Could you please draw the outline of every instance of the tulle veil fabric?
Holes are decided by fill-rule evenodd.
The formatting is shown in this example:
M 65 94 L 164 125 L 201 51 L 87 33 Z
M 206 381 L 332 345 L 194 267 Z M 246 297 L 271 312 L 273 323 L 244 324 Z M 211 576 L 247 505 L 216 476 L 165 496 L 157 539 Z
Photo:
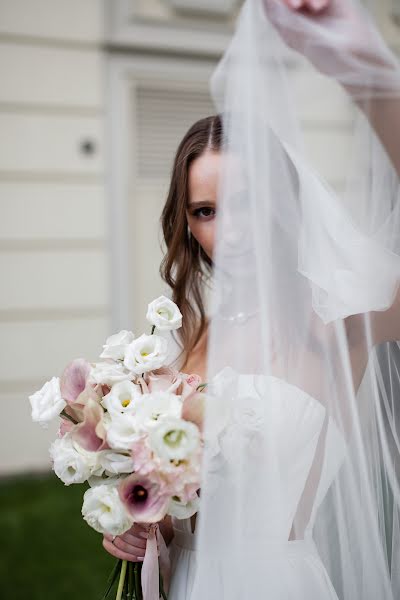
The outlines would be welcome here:
M 197 523 L 197 570 L 191 600 L 264 599 L 322 600 L 302 582 L 301 572 L 288 583 L 287 556 L 304 539 L 314 544 L 339 600 L 382 600 L 400 598 L 399 476 L 400 350 L 397 340 L 374 344 L 372 315 L 388 311 L 396 300 L 400 279 L 400 212 L 399 176 L 391 154 L 370 123 L 376 101 L 396 103 L 400 96 L 399 65 L 378 34 L 372 18 L 355 2 L 349 2 L 352 18 L 361 18 L 361 33 L 351 19 L 353 48 L 348 43 L 349 14 L 322 17 L 331 21 L 330 27 L 290 10 L 278 0 L 247 0 L 240 11 L 234 37 L 209 82 L 214 101 L 224 123 L 224 166 L 218 201 L 217 233 L 210 310 L 205 445 L 200 510 Z M 318 49 L 318 68 L 342 85 L 357 106 L 350 141 L 353 159 L 343 177 L 347 184 L 342 194 L 332 189 L 307 158 L 287 61 L 288 44 L 298 48 L 313 63 Z

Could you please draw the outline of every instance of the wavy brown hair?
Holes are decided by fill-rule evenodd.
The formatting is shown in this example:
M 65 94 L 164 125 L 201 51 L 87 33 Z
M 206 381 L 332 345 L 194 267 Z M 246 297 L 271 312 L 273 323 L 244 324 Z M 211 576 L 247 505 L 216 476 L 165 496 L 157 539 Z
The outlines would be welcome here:
M 169 189 L 161 217 L 161 223 L 165 245 L 165 254 L 160 266 L 161 278 L 172 288 L 172 299 L 180 308 L 183 318 L 182 327 L 178 331 L 185 362 L 207 328 L 207 321 L 204 303 L 204 294 L 205 284 L 212 270 L 212 262 L 198 242 L 189 232 L 186 214 L 186 210 L 189 200 L 188 184 L 190 167 L 194 160 L 208 150 L 220 152 L 222 144 L 222 121 L 220 115 L 212 115 L 196 121 L 185 134 L 177 149 L 173 164 Z

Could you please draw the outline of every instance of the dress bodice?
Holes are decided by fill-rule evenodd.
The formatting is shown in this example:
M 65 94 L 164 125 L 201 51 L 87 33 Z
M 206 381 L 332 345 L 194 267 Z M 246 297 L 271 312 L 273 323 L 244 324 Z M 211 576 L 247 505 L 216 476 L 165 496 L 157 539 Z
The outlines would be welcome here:
M 285 540 L 304 537 L 311 532 L 318 508 L 325 496 L 345 456 L 346 446 L 344 439 L 332 418 L 327 416 L 325 407 L 308 393 L 280 378 L 270 375 L 237 374 L 228 367 L 213 379 L 210 390 L 216 402 L 211 409 L 212 415 L 207 453 L 207 478 L 208 494 L 218 495 L 219 483 L 223 477 L 225 490 L 238 484 L 251 492 L 253 481 L 257 478 L 257 489 L 264 490 L 260 497 L 249 497 L 247 519 L 247 531 L 256 533 L 261 514 L 263 519 L 263 529 L 271 539 Z M 190 535 L 190 518 L 185 524 L 175 525 Z M 218 406 L 218 399 L 222 398 L 229 394 L 231 405 L 223 400 Z M 260 485 L 260 477 L 264 483 Z

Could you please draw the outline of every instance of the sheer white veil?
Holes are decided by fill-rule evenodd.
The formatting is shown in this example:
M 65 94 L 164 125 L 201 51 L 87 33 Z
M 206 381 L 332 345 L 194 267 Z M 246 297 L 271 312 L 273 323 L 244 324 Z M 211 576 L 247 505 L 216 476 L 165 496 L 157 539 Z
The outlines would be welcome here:
M 197 568 L 191 600 L 277 599 L 322 600 L 315 581 L 324 579 L 329 598 L 344 600 L 382 600 L 400 598 L 399 477 L 400 353 L 394 320 L 400 277 L 400 240 L 399 145 L 392 119 L 400 120 L 400 80 L 398 64 L 379 35 L 373 20 L 356 2 L 332 0 L 334 10 L 312 19 L 289 9 L 279 0 L 246 0 L 239 15 L 235 34 L 211 81 L 211 91 L 224 128 L 223 173 L 219 196 L 208 352 L 208 392 L 201 501 L 197 525 Z M 307 158 L 291 75 L 288 44 L 301 51 L 319 71 L 336 80 L 354 101 L 354 122 L 349 133 L 349 154 L 341 192 L 335 191 Z

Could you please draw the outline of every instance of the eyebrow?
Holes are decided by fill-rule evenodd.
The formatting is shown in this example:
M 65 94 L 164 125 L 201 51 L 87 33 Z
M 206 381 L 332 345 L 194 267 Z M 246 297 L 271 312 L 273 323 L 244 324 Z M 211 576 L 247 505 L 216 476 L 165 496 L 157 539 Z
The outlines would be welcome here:
M 187 206 L 188 209 L 195 208 L 205 206 L 209 206 L 215 203 L 210 200 L 203 200 L 205 201 L 190 202 Z

